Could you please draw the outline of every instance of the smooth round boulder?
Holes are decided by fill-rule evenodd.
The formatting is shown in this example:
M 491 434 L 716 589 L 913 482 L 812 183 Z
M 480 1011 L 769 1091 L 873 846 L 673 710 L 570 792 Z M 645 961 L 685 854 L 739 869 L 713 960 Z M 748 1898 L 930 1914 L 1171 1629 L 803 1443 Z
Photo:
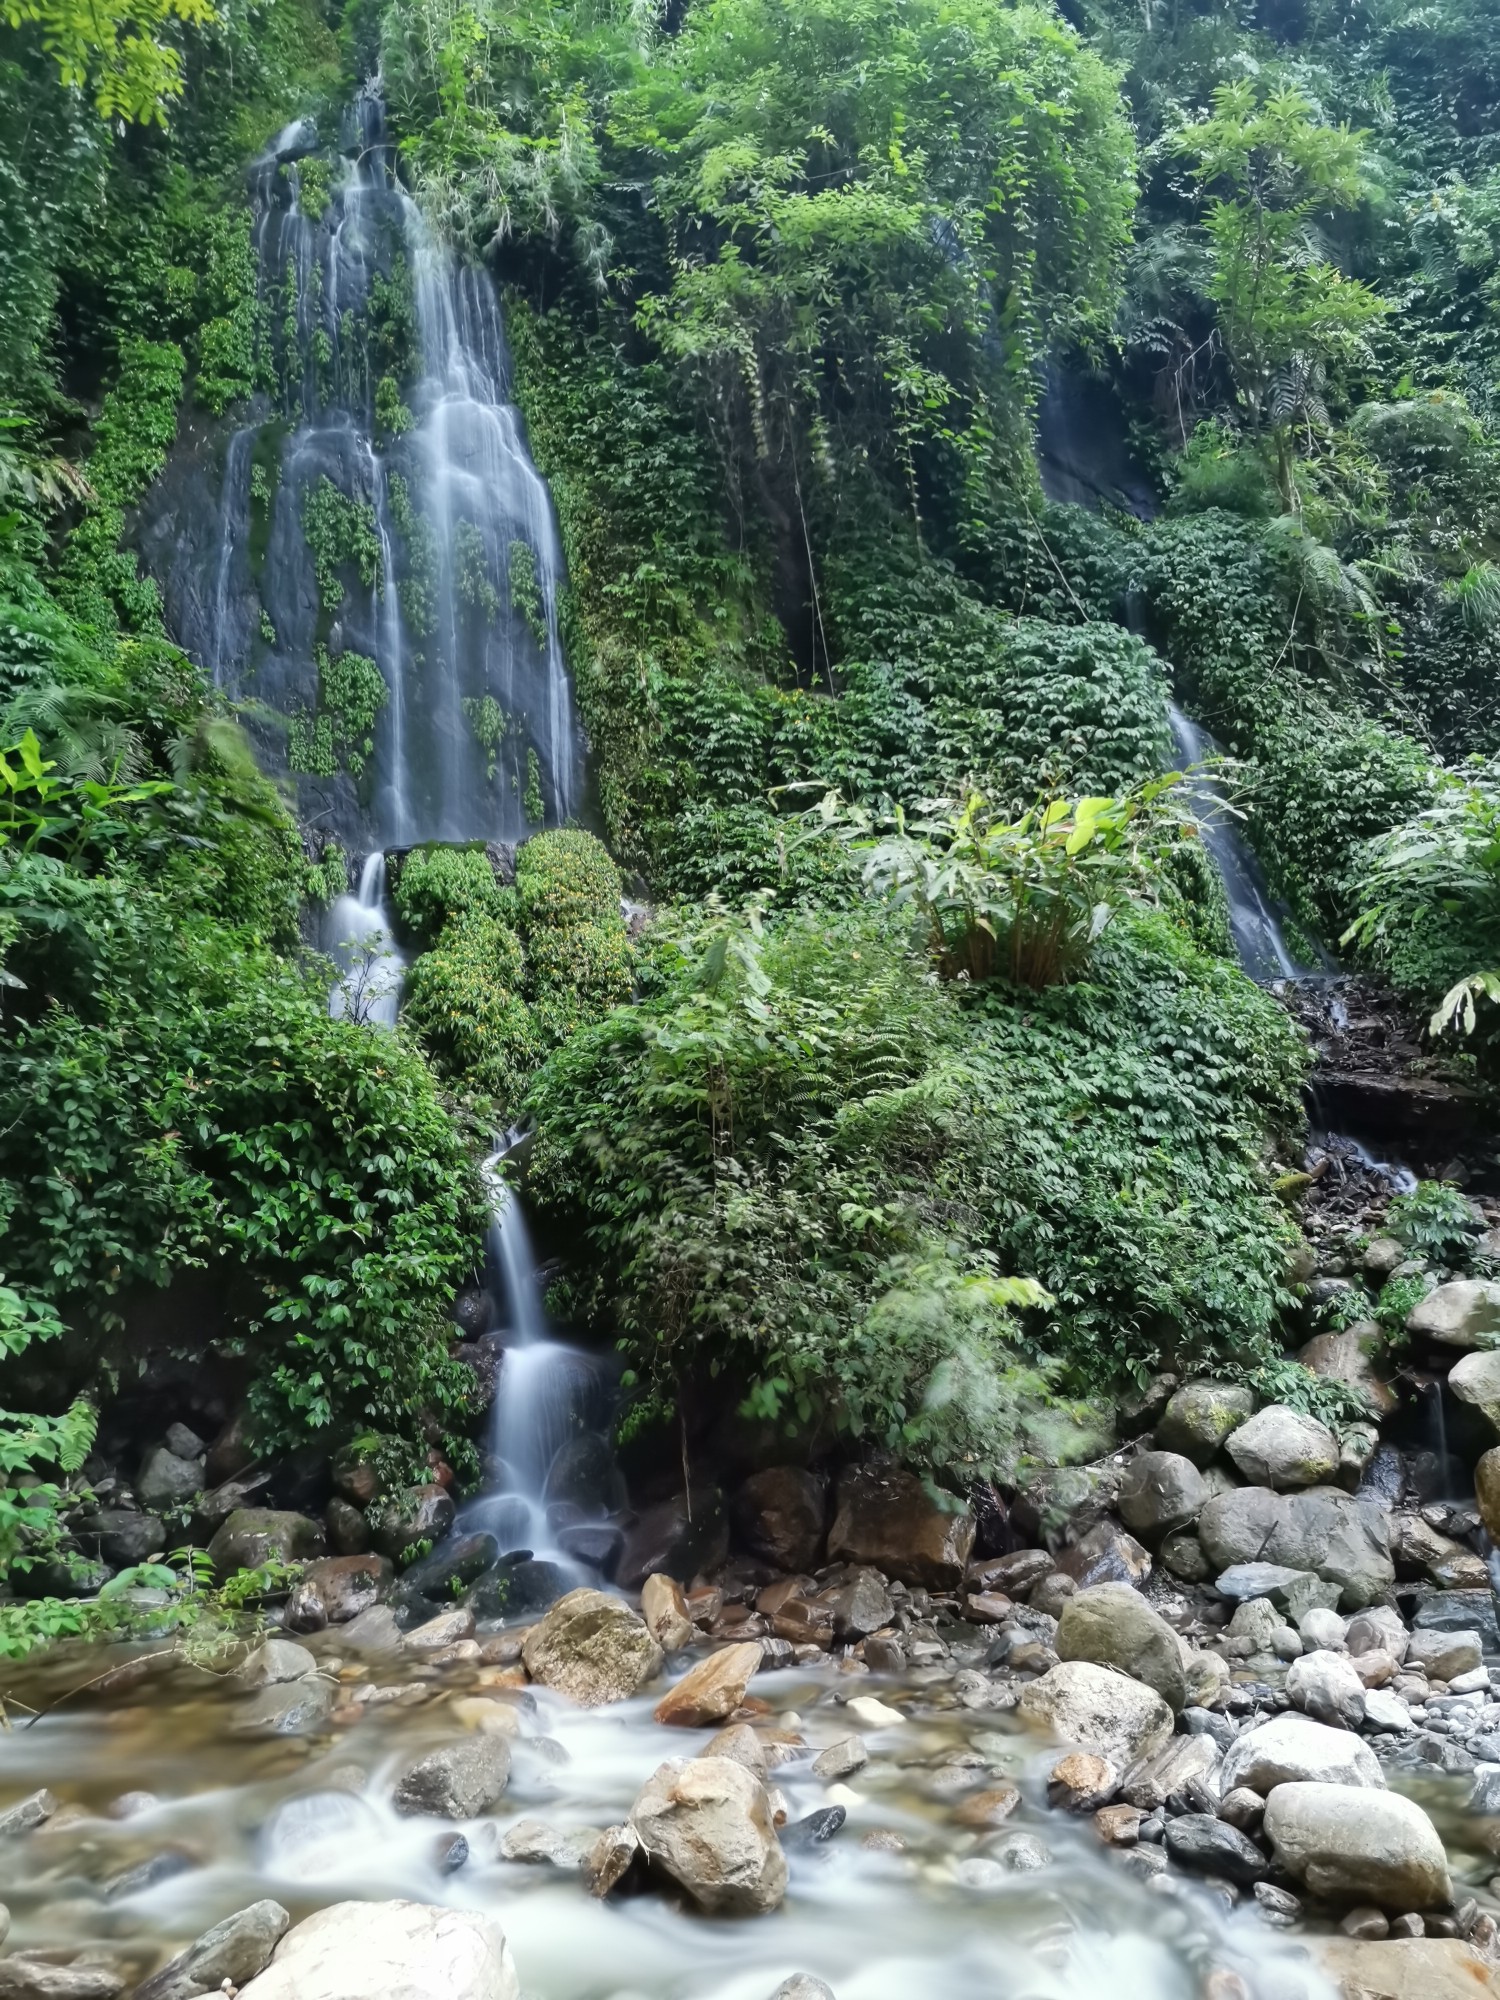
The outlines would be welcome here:
M 1177 1635 L 1136 1590 L 1125 1584 L 1106 1583 L 1079 1591 L 1063 1606 L 1055 1644 L 1060 1661 L 1087 1661 L 1112 1668 L 1153 1689 L 1176 1713 L 1186 1704 L 1186 1684 L 1181 1647 Z
M 393 2000 L 417 2000 L 417 1996 L 442 1995 L 444 2000 L 518 2000 L 519 1984 L 504 1934 L 492 1918 L 480 1913 L 403 1901 L 342 1903 L 329 1906 L 293 1927 L 279 1943 L 267 1969 L 239 1989 L 239 2000 Z
M 1171 1737 L 1174 1711 L 1153 1689 L 1096 1663 L 1074 1659 L 1056 1665 L 1023 1688 L 1017 1710 L 1023 1722 L 1046 1731 L 1060 1742 L 1100 1754 L 1125 1770 Z
M 238 1570 L 261 1568 L 274 1561 L 290 1563 L 323 1556 L 326 1541 L 321 1524 L 299 1513 L 259 1508 L 242 1508 L 231 1513 L 208 1542 L 207 1553 L 220 1579 L 226 1579 Z
M 1285 1712 L 1237 1736 L 1226 1752 L 1222 1772 L 1222 1791 L 1246 1788 L 1265 1795 L 1288 1783 L 1314 1782 L 1346 1787 L 1383 1789 L 1385 1782 L 1378 1760 L 1368 1746 L 1348 1730 L 1331 1727 L 1296 1712 Z
M 1500 1349 L 1485 1349 L 1464 1354 L 1454 1365 L 1447 1378 L 1448 1386 L 1458 1400 L 1479 1411 L 1492 1434 L 1500 1436 Z
M 1317 1420 L 1285 1405 L 1271 1404 L 1261 1410 L 1235 1429 L 1225 1446 L 1229 1456 L 1248 1481 L 1281 1492 L 1315 1486 L 1331 1478 L 1339 1465 L 1339 1444 L 1331 1432 Z
M 1368 1903 L 1394 1913 L 1445 1908 L 1451 1903 L 1451 1885 L 1444 1846 L 1427 1814 L 1413 1801 L 1398 1794 L 1326 1783 L 1290 1782 L 1277 1786 L 1268 1798 L 1263 1828 L 1281 1867 L 1318 1896 L 1341 1902 Z
M 1254 1407 L 1253 1393 L 1244 1387 L 1202 1379 L 1187 1384 L 1173 1395 L 1154 1435 L 1157 1448 L 1184 1456 L 1200 1467 L 1207 1465 L 1234 1430 L 1249 1417 Z
M 1500 1281 L 1469 1279 L 1452 1281 L 1439 1285 L 1413 1307 L 1406 1319 L 1407 1332 L 1444 1346 L 1465 1350 L 1488 1348 L 1500 1333 Z
M 1246 1487 L 1213 1495 L 1203 1506 L 1197 1524 L 1197 1536 L 1215 1573 L 1264 1560 L 1266 1547 L 1279 1522 L 1282 1504 L 1279 1495 L 1265 1487 Z
M 1209 1490 L 1195 1462 L 1180 1453 L 1152 1450 L 1135 1457 L 1123 1476 L 1118 1497 L 1118 1510 L 1128 1529 L 1149 1542 L 1192 1525 L 1209 1497 Z

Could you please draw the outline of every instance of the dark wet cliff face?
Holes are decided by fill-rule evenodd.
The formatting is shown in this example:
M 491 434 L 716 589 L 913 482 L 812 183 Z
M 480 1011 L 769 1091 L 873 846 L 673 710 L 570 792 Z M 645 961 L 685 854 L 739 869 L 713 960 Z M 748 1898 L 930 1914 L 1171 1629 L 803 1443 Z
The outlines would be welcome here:
M 378 100 L 362 97 L 348 114 L 339 147 L 312 151 L 305 121 L 250 168 L 259 274 L 258 395 L 236 423 L 191 418 L 136 524 L 136 542 L 161 587 L 170 630 L 243 710 L 267 766 L 295 776 L 302 817 L 357 851 L 429 840 L 512 840 L 575 813 L 582 795 L 582 746 L 556 625 L 562 561 L 548 493 L 530 458 L 519 413 L 509 398 L 509 366 L 498 302 L 487 274 L 458 266 L 435 241 L 395 179 Z

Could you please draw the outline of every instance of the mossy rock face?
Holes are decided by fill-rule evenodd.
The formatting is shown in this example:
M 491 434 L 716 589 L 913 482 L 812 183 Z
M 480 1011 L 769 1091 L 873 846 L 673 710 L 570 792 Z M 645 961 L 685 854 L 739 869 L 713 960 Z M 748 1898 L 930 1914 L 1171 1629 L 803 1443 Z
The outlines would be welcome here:
M 1082 1591 L 1068 1601 L 1061 1615 L 1057 1638 L 1057 1653 L 1062 1660 L 1082 1660 L 1108 1666 L 1154 1689 L 1176 1712 L 1186 1704 L 1186 1680 L 1177 1635 L 1131 1585 L 1106 1583 Z

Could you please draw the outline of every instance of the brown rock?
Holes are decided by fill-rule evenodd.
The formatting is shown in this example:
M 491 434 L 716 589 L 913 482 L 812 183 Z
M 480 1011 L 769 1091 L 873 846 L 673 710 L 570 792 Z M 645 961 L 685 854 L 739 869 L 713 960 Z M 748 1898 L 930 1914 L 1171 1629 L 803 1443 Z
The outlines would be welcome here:
M 794 1645 L 814 1645 L 825 1651 L 832 1645 L 834 1634 L 834 1613 L 831 1603 L 790 1597 L 771 1620 L 771 1628 L 776 1636 Z
M 815 1568 L 822 1554 L 827 1518 L 827 1480 L 804 1469 L 782 1465 L 752 1475 L 736 1492 L 731 1507 L 731 1523 L 740 1541 L 754 1554 L 784 1570 L 797 1571 Z
M 948 1512 L 934 1504 L 919 1478 L 890 1462 L 847 1468 L 840 1476 L 837 1492 L 837 1509 L 828 1542 L 829 1558 L 869 1565 L 906 1584 L 940 1590 L 957 1589 L 963 1582 L 976 1530 L 967 1506 Z
M 1124 1804 L 1103 1807 L 1094 1812 L 1094 1824 L 1099 1837 L 1108 1845 L 1120 1847 L 1133 1847 L 1138 1844 L 1139 1830 L 1144 1815 L 1138 1808 Z
M 256 1454 L 248 1436 L 248 1414 L 243 1410 L 237 1412 L 216 1436 L 206 1455 L 205 1464 L 205 1480 L 210 1488 L 218 1486 L 246 1471 L 256 1461 Z
M 662 1572 L 688 1584 L 696 1575 L 712 1573 L 728 1555 L 729 1530 L 722 1497 L 717 1488 L 695 1489 L 689 1498 L 680 1495 L 646 1509 L 628 1529 L 617 1572 L 617 1580 L 624 1589 L 639 1589 L 649 1575 Z
M 682 1588 L 675 1579 L 662 1574 L 654 1574 L 646 1579 L 641 1592 L 641 1616 L 654 1637 L 665 1653 L 677 1652 L 690 1643 L 695 1632 Z
M 1106 1805 L 1119 1788 L 1119 1773 L 1110 1761 L 1093 1753 L 1073 1752 L 1063 1757 L 1053 1766 L 1048 1783 L 1049 1804 L 1074 1812 L 1093 1812 Z
M 656 1722 L 671 1726 L 700 1727 L 722 1721 L 741 1706 L 750 1680 L 764 1658 L 759 1644 L 748 1643 L 727 1646 L 699 1663 L 661 1699 L 653 1712 Z
M 311 1632 L 347 1622 L 389 1595 L 394 1583 L 394 1567 L 387 1558 L 373 1554 L 357 1554 L 320 1559 L 308 1564 L 289 1597 L 285 1617 L 286 1630 Z
M 970 1827 L 984 1829 L 1001 1825 L 1014 1814 L 1022 1802 L 1020 1788 L 1008 1780 L 998 1785 L 968 1796 L 955 1809 L 954 1817 L 957 1823 Z
M 1056 1565 L 1050 1553 L 1044 1548 L 1020 1549 L 997 1558 L 969 1565 L 966 1577 L 967 1588 L 976 1592 L 1002 1592 L 1014 1597 L 1025 1597 L 1039 1580 L 1053 1571 Z
M 1005 1621 L 1014 1609 L 1013 1599 L 998 1592 L 982 1592 L 968 1595 L 964 1601 L 964 1616 L 969 1622 L 986 1625 L 997 1625 Z
M 1377 1321 L 1361 1320 L 1340 1331 L 1319 1333 L 1300 1350 L 1297 1359 L 1312 1372 L 1326 1379 L 1340 1381 L 1364 1395 L 1376 1416 L 1390 1416 L 1399 1401 L 1387 1378 L 1378 1371 L 1373 1357 L 1383 1350 L 1384 1334 Z
M 1495 1967 L 1461 1940 L 1410 1938 L 1365 1942 L 1339 1937 L 1321 1937 L 1310 1940 L 1325 1973 L 1347 2000 L 1365 2000 L 1376 1994 L 1383 2000 L 1494 2000 L 1500 1986 Z
M 597 1898 L 606 1897 L 621 1881 L 641 1851 L 641 1843 L 633 1828 L 626 1824 L 610 1827 L 603 1832 L 585 1859 L 582 1872 L 590 1893 Z

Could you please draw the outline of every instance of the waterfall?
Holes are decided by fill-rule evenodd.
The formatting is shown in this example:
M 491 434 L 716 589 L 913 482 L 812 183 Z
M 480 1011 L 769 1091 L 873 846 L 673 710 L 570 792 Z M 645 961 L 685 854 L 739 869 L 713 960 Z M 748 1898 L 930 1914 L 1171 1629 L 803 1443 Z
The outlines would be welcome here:
M 1195 770 L 1189 791 L 1200 811 L 1199 822 L 1202 839 L 1215 863 L 1226 891 L 1232 940 L 1241 965 L 1251 978 L 1264 984 L 1276 978 L 1304 978 L 1315 969 L 1298 961 L 1287 945 L 1282 924 L 1253 853 L 1228 820 L 1222 788 L 1211 778 Z M 1173 703 L 1168 712 L 1177 756 L 1175 768 L 1186 772 L 1219 754 L 1218 745 Z
M 377 851 L 363 861 L 357 892 L 339 897 L 329 911 L 325 929 L 326 947 L 339 972 L 330 995 L 329 1010 L 334 1016 L 386 1027 L 395 1025 L 405 962 L 394 941 L 392 920 L 385 904 L 386 868 L 384 853 Z
M 379 95 L 367 88 L 347 111 L 339 148 L 320 148 L 312 121 L 297 120 L 253 164 L 249 172 L 262 319 L 261 364 L 275 391 L 259 396 L 227 445 L 216 511 L 201 547 L 167 586 L 174 629 L 231 697 L 241 701 L 262 752 L 297 772 L 302 809 L 356 852 L 436 841 L 512 841 L 573 816 L 581 800 L 581 739 L 557 621 L 564 566 L 554 513 L 510 391 L 510 364 L 499 300 L 488 272 L 464 264 L 435 237 L 399 181 Z M 349 688 L 363 706 L 350 719 Z
M 597 1424 L 602 1413 L 599 1366 L 592 1357 L 555 1339 L 548 1325 L 524 1213 L 500 1168 L 511 1143 L 504 1142 L 484 1165 L 492 1206 L 487 1246 L 490 1288 L 496 1297 L 501 1325 L 494 1338 L 501 1349 L 489 1439 L 492 1473 L 491 1490 L 465 1510 L 465 1527 L 488 1529 L 506 1549 L 520 1545 L 574 1577 L 579 1573 L 577 1551 L 569 1548 L 570 1530 L 605 1519 L 610 1508 L 600 1486 L 614 1481 L 612 1454 Z M 568 1464 L 574 1445 L 582 1447 L 583 1458 Z

